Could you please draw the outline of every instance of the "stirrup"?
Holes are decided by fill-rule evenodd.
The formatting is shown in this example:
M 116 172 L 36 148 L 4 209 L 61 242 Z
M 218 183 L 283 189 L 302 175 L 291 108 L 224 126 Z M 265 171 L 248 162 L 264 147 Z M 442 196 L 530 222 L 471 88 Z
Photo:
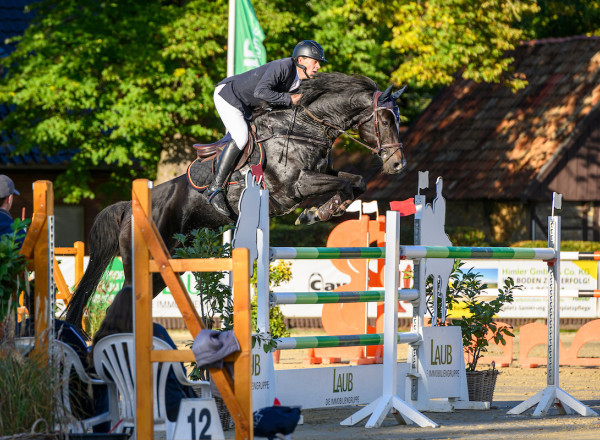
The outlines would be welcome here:
M 222 188 L 219 187 L 217 188 L 211 192 L 207 199 L 207 204 L 210 204 L 215 196 L 220 192 L 222 191 Z M 211 189 L 209 188 L 208 188 L 209 190 Z

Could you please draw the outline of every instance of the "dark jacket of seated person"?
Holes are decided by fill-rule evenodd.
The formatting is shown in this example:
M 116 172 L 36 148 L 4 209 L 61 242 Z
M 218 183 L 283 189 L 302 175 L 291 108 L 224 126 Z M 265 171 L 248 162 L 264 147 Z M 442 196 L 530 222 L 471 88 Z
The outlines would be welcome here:
M 87 385 L 81 381 L 73 369 L 69 382 L 69 390 L 71 402 L 71 407 L 75 416 L 79 419 L 84 419 L 107 412 L 108 410 L 108 398 L 107 387 L 104 385 L 92 385 L 92 397 L 89 392 Z M 90 347 L 87 345 L 84 337 L 78 329 L 72 325 L 59 319 L 54 319 L 54 330 L 56 339 L 70 346 L 77 354 L 85 371 L 88 375 L 95 376 L 95 371 L 92 363 L 89 363 L 89 359 Z M 22 336 L 35 336 L 34 323 L 32 319 L 26 319 L 17 327 L 17 335 Z M 110 424 L 106 422 L 93 427 L 93 432 L 107 432 L 110 428 Z
M 132 291 L 131 287 L 125 287 L 118 292 L 113 301 L 107 310 L 106 315 L 98 330 L 93 336 L 91 357 L 93 354 L 93 347 L 103 338 L 113 334 L 133 332 L 132 320 L 133 312 Z M 192 398 L 197 397 L 192 387 L 183 385 L 178 381 L 173 371 L 171 369 L 168 374 L 165 392 L 165 403 L 168 421 L 176 422 L 180 404 L 182 398 Z M 173 349 L 177 349 L 176 345 L 169 335 L 165 328 L 157 323 L 153 323 L 153 335 L 158 338 L 168 343 Z M 185 373 L 185 367 L 181 363 L 181 367 Z

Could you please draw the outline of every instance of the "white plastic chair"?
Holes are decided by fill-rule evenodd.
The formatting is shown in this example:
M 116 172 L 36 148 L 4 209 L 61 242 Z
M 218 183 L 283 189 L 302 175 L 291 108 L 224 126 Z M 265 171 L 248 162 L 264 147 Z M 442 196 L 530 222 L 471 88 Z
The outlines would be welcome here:
M 109 386 L 109 401 L 113 428 L 119 423 L 114 432 L 120 432 L 134 428 L 136 411 L 135 406 L 134 365 L 129 360 L 135 358 L 134 339 L 133 334 L 113 334 L 102 339 L 94 346 L 94 363 L 96 371 L 103 380 L 109 384 L 114 384 L 114 388 Z M 153 362 L 153 371 L 154 431 L 165 431 L 168 439 L 172 438 L 176 422 L 170 422 L 167 417 L 165 401 L 165 391 L 169 370 L 172 368 L 178 381 L 183 385 L 190 386 L 194 385 L 196 391 L 200 389 L 202 395 L 198 398 L 211 398 L 210 383 L 206 381 L 192 381 L 187 378 L 179 362 L 167 362 L 161 363 Z M 172 350 L 171 346 L 161 339 L 153 337 L 153 350 Z
M 53 340 L 51 346 L 51 356 L 54 366 L 58 369 L 60 385 L 56 396 L 57 402 L 56 406 L 61 423 L 60 430 L 74 433 L 84 433 L 92 430 L 92 427 L 110 420 L 110 413 L 106 412 L 96 416 L 81 420 L 77 419 L 73 412 L 71 405 L 69 385 L 73 368 L 77 375 L 82 382 L 87 385 L 103 385 L 105 382 L 99 379 L 92 378 L 88 375 L 83 366 L 79 357 L 74 349 L 68 345 L 58 340 Z

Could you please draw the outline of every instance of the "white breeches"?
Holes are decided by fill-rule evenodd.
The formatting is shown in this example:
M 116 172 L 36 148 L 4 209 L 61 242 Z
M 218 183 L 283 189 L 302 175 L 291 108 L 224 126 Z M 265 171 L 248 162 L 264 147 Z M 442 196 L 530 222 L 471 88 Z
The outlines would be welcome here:
M 225 127 L 235 141 L 237 146 L 242 151 L 248 141 L 248 125 L 241 111 L 230 104 L 218 94 L 225 85 L 226 84 L 224 84 L 217 86 L 214 92 L 214 103 L 217 111 Z

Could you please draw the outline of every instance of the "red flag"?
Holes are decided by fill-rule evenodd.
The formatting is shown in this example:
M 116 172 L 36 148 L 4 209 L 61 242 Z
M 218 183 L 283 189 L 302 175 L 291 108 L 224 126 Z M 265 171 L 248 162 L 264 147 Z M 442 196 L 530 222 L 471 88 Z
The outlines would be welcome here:
M 414 198 L 410 198 L 403 201 L 394 201 L 390 202 L 390 206 L 391 210 L 395 211 L 399 211 L 401 216 L 408 216 L 416 213 L 416 208 L 414 202 Z
M 251 165 L 250 168 L 251 172 L 255 178 L 256 183 L 261 182 L 263 188 L 265 188 L 263 170 L 261 164 L 257 164 L 259 165 Z M 262 178 L 262 182 L 261 181 Z

